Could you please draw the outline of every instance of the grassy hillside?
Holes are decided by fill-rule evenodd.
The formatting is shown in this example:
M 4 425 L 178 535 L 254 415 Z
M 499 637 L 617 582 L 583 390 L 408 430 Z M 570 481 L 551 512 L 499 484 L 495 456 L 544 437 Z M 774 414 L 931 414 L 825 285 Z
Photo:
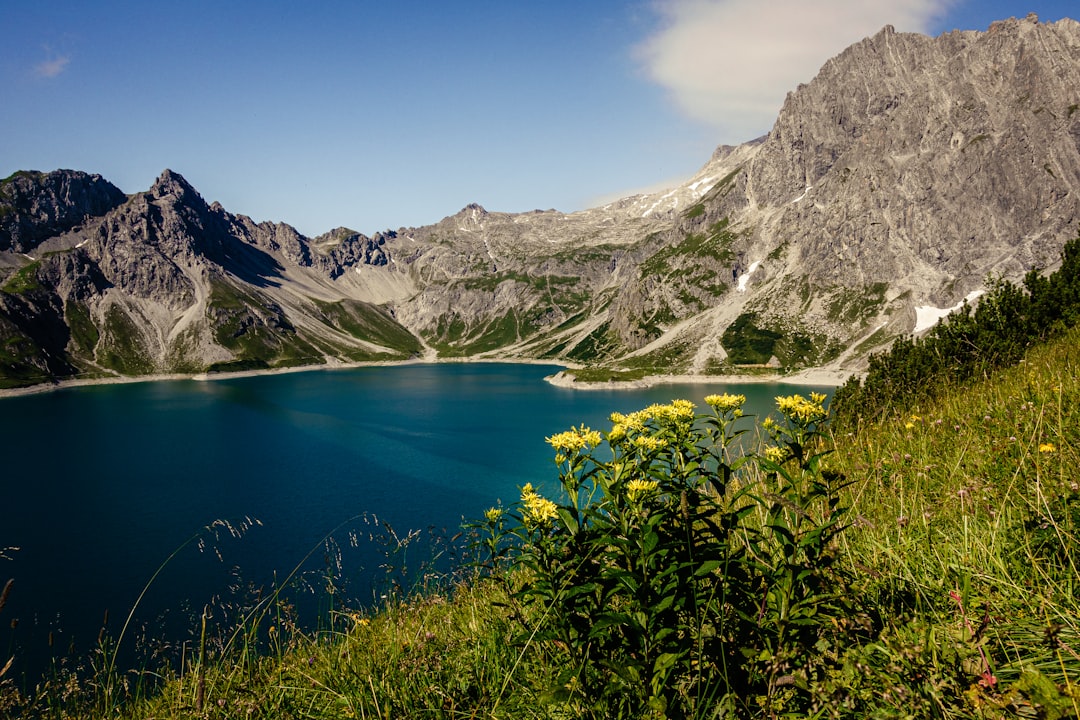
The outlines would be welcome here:
M 680 403 L 614 419 L 610 434 L 578 429 L 549 439 L 561 460 L 563 486 L 578 492 L 548 501 L 527 489 L 516 507 L 493 509 L 473 527 L 477 566 L 413 592 L 390 593 L 380 608 L 334 611 L 318 633 L 300 631 L 288 609 L 264 600 L 222 635 L 207 634 L 166 667 L 151 663 L 152 672 L 124 673 L 109 666 L 114 643 L 107 638 L 80 670 L 65 669 L 34 689 L 13 682 L 18 660 L 0 681 L 0 716 L 73 718 L 708 717 L 809 717 L 1080 718 L 1080 597 L 1078 591 L 1080 483 L 1080 333 L 1075 328 L 1028 350 L 1021 362 L 972 385 L 946 386 L 895 416 L 830 435 L 812 401 L 787 399 L 764 427 L 738 416 L 736 398 L 715 397 L 692 432 Z M 737 461 L 719 451 L 740 427 L 757 433 L 764 446 L 759 457 Z M 719 441 L 707 453 L 697 432 Z

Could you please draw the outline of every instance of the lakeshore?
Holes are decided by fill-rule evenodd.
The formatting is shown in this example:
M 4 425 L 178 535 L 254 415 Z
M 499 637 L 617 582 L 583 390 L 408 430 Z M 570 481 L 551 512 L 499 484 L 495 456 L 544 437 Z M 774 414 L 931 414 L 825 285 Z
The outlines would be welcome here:
M 629 390 L 651 388 L 659 385 L 680 384 L 775 384 L 810 385 L 836 387 L 843 385 L 855 372 L 820 368 L 810 368 L 788 375 L 777 375 L 771 376 L 738 374 L 720 375 L 690 374 L 666 374 L 652 375 L 632 380 L 580 381 L 564 370 L 544 378 L 547 382 L 557 387 L 582 390 Z
M 559 366 L 565 369 L 544 377 L 545 381 L 556 387 L 579 390 L 643 389 L 668 384 L 785 384 L 839 387 L 855 372 L 824 368 L 808 368 L 792 374 L 771 376 L 736 374 L 718 375 L 694 374 L 659 374 L 631 380 L 615 380 L 599 382 L 580 381 L 567 373 L 566 369 L 577 369 L 558 362 L 526 358 L 441 358 L 427 355 L 421 358 L 393 361 L 367 361 L 351 363 L 330 360 L 326 364 L 220 372 L 207 372 L 191 374 L 159 374 L 66 379 L 22 387 L 0 389 L 0 399 L 45 393 L 76 387 L 170 381 L 188 381 L 207 382 L 248 377 L 269 376 L 303 372 L 331 371 L 370 367 L 391 367 L 430 364 L 475 363 L 503 363 L 525 365 Z

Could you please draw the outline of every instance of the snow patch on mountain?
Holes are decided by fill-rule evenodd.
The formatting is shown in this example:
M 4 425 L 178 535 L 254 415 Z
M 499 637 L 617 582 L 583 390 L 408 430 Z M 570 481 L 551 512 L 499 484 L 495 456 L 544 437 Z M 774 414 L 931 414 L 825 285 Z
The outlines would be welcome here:
M 749 267 L 747 271 L 738 278 L 737 292 L 745 292 L 751 276 L 759 266 L 760 261 L 754 261 Z
M 970 304 L 986 292 L 980 289 L 971 292 L 960 302 L 949 308 L 937 308 L 933 306 L 918 306 L 915 308 L 916 314 L 916 323 L 912 332 L 916 334 L 923 332 L 931 328 L 948 315 L 962 308 L 965 302 Z

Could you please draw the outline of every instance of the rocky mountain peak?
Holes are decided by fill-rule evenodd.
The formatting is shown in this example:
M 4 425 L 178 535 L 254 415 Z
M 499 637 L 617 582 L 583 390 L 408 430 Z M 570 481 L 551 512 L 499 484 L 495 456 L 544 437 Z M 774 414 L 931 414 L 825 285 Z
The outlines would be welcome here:
M 157 179 L 148 191 L 151 197 L 157 200 L 171 199 L 176 202 L 185 203 L 194 203 L 205 206 L 205 202 L 196 189 L 181 175 L 169 169 L 165 169 Z
M 475 219 L 485 217 L 488 213 L 484 206 L 479 203 L 469 203 L 456 212 L 453 216 L 454 218 Z
M 67 231 L 83 223 L 89 218 L 101 216 L 125 202 L 128 198 L 121 190 L 98 175 L 78 171 L 61 169 L 46 173 L 31 171 L 20 171 L 0 182 L 0 251 L 11 249 L 17 252 L 28 252 L 48 238 Z

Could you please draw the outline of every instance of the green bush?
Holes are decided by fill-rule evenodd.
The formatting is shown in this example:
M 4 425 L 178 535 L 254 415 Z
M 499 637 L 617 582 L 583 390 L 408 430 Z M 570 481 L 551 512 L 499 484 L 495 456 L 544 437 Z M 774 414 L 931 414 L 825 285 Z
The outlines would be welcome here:
M 833 564 L 834 539 L 842 532 L 841 479 L 823 468 L 824 445 L 816 427 L 827 418 L 822 396 L 777 398 L 783 421 L 768 420 L 764 427 L 776 443 L 759 456 L 735 456 L 744 396 L 716 395 L 705 398 L 712 412 L 698 416 L 692 403 L 681 399 L 627 415 L 613 414 L 611 431 L 605 435 L 581 426 L 547 439 L 554 448 L 565 502 L 557 505 L 526 484 L 519 503 L 508 513 L 494 507 L 486 515 L 485 544 L 491 563 L 510 562 L 525 578 L 517 597 L 530 609 L 519 644 L 546 643 L 564 653 L 563 671 L 546 698 L 578 717 L 711 717 L 719 706 L 741 713 L 788 712 L 813 705 L 809 682 L 831 661 L 819 650 L 839 629 L 850 627 L 848 580 Z

